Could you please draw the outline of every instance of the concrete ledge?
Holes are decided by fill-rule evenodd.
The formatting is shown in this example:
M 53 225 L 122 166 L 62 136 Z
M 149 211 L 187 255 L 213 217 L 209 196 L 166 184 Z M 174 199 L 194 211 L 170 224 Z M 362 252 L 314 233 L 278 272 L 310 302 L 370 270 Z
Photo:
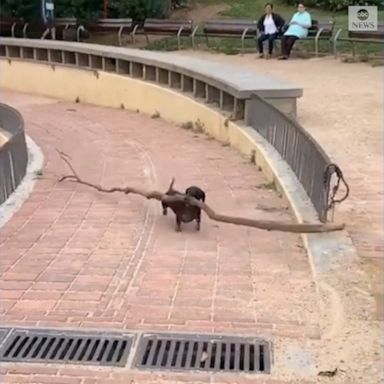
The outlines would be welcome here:
M 9 60 L 26 60 L 36 62 L 45 62 L 55 65 L 65 65 L 104 71 L 155 82 L 182 92 L 192 92 L 196 98 L 205 98 L 208 103 L 214 96 L 221 108 L 232 112 L 235 119 L 243 119 L 245 101 L 255 94 L 269 100 L 278 107 L 284 104 L 283 111 L 295 116 L 296 112 L 296 100 L 303 95 L 303 90 L 285 82 L 274 79 L 264 74 L 258 75 L 253 72 L 244 70 L 238 72 L 234 67 L 203 60 L 185 57 L 173 54 L 92 44 L 30 39 L 0 38 L 0 58 L 5 58 Z M 220 104 L 220 100 L 226 100 L 225 105 Z

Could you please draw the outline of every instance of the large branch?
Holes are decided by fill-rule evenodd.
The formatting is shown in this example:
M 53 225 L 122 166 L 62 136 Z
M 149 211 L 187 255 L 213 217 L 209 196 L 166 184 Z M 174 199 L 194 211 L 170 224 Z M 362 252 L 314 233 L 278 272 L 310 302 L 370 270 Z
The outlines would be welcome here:
M 148 191 L 138 188 L 128 186 L 124 187 L 103 188 L 102 186 L 82 180 L 77 174 L 68 159 L 68 155 L 62 152 L 58 152 L 74 174 L 68 175 L 62 177 L 59 182 L 66 180 L 78 183 L 92 188 L 100 192 L 107 193 L 121 192 L 127 194 L 134 194 L 142 196 L 148 199 L 153 199 L 167 203 L 178 202 L 185 202 L 192 205 L 200 207 L 207 215 L 211 219 L 215 221 L 257 228 L 262 230 L 287 232 L 296 233 L 320 233 L 344 230 L 345 224 L 334 224 L 286 223 L 264 220 L 258 220 L 221 214 L 217 213 L 205 203 L 194 198 L 178 192 L 174 195 L 170 195 L 157 191 Z M 173 178 L 169 190 L 173 190 L 174 179 Z

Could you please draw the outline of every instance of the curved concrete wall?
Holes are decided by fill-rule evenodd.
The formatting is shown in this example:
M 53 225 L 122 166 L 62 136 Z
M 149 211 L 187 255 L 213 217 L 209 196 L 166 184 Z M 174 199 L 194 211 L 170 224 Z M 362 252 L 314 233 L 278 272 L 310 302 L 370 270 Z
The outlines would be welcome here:
M 24 131 L 24 122 L 22 116 L 14 109 L 4 104 L 0 104 L 0 124 L 3 130 L 6 131 L 6 135 L 0 133 L 0 136 L 4 138 L 3 144 L 0 143 L 0 204 L 6 201 L 18 186 L 25 175 L 28 161 L 28 155 Z
M 296 99 L 302 96 L 302 89 L 280 80 L 275 79 L 264 74 L 258 75 L 253 72 L 244 70 L 238 72 L 231 66 L 167 53 L 92 44 L 30 39 L 0 38 L 0 58 L 6 58 L 10 60 L 25 60 L 35 62 L 72 66 L 84 69 L 102 70 L 149 81 L 184 92 L 209 103 L 215 104 L 222 110 L 231 113 L 234 119 L 243 119 L 249 103 L 255 94 L 262 97 L 285 113 L 296 115 Z

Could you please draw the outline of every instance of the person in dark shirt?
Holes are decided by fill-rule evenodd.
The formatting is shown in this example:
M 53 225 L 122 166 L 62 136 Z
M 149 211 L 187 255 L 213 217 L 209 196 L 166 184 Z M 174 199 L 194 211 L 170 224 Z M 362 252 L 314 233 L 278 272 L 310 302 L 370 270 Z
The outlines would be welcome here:
M 257 23 L 257 27 L 260 33 L 260 35 L 257 40 L 259 54 L 261 58 L 264 57 L 263 49 L 263 45 L 264 41 L 268 40 L 268 57 L 272 56 L 274 41 L 278 36 L 282 34 L 282 29 L 285 23 L 284 19 L 278 14 L 273 12 L 273 4 L 267 3 L 265 6 L 265 14 L 261 16 Z

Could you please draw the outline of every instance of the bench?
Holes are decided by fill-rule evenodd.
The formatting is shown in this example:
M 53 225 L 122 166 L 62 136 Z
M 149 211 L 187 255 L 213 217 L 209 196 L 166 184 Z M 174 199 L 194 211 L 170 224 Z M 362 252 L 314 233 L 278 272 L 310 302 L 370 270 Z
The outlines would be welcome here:
M 46 26 L 46 29 L 41 37 L 43 39 L 45 39 L 52 30 L 52 39 L 55 40 L 57 39 L 59 34 L 59 40 L 64 40 L 64 36 L 65 34 L 64 30 L 67 30 L 72 27 L 76 28 L 77 24 L 77 19 L 75 18 L 56 18 L 54 21 L 52 28 L 50 26 Z
M 25 23 L 23 27 L 23 37 L 26 38 L 40 39 L 44 39 L 48 37 L 48 33 L 50 30 L 44 22 L 40 20 L 32 20 L 30 21 Z
M 329 42 L 330 48 L 331 46 L 334 27 L 334 21 L 324 21 L 312 20 L 312 26 L 309 28 L 307 37 L 297 40 L 298 41 L 303 41 L 314 40 L 315 55 L 318 56 L 319 46 L 319 41 L 323 40 Z M 277 39 L 280 40 L 281 36 Z
M 334 21 L 324 21 L 312 20 L 312 26 L 308 31 L 308 35 L 304 40 L 314 40 L 315 48 L 315 55 L 318 56 L 319 44 L 320 40 L 328 41 L 329 45 L 331 46 L 332 39 L 334 27 Z
M 352 54 L 354 58 L 356 54 L 356 49 L 355 44 L 357 43 L 380 44 L 384 44 L 384 24 L 380 23 L 378 26 L 377 30 L 373 31 L 348 31 L 348 36 L 346 37 L 339 38 L 340 34 L 342 33 L 343 29 L 339 29 L 336 33 L 333 42 L 333 48 L 334 56 L 336 57 L 338 56 L 337 49 L 337 42 L 342 41 L 349 42 L 352 46 Z
M 33 38 L 46 39 L 49 37 L 54 40 L 80 41 L 80 33 L 85 30 L 83 26 L 78 24 L 77 18 L 57 18 L 52 25 L 48 25 L 40 20 L 31 21 L 24 24 L 23 29 L 23 38 Z
M 145 20 L 142 28 L 142 32 L 145 36 L 148 44 L 149 42 L 149 35 L 154 35 L 177 36 L 178 48 L 179 50 L 181 47 L 181 36 L 190 36 L 192 32 L 193 26 L 193 20 L 173 19 L 157 19 L 149 18 Z
M 203 36 L 205 36 L 208 44 L 208 37 L 222 37 L 237 38 L 241 38 L 242 46 L 242 53 L 244 50 L 244 40 L 247 38 L 251 38 L 255 39 L 258 33 L 256 20 L 245 20 L 241 19 L 235 20 L 220 19 L 216 20 L 207 20 L 203 25 Z M 196 26 L 192 34 L 192 46 L 194 49 L 195 43 L 195 37 L 200 26 Z
M 9 37 L 22 37 L 23 35 L 22 31 L 25 23 L 23 19 L 21 18 L 0 18 L 0 36 Z
M 122 37 L 124 30 L 127 31 L 133 42 L 133 35 L 138 27 L 138 25 L 134 26 L 133 20 L 130 18 L 102 18 L 93 23 L 89 23 L 86 28 L 89 32 L 102 33 L 106 33 L 117 30 L 118 43 L 121 47 L 122 43 Z

